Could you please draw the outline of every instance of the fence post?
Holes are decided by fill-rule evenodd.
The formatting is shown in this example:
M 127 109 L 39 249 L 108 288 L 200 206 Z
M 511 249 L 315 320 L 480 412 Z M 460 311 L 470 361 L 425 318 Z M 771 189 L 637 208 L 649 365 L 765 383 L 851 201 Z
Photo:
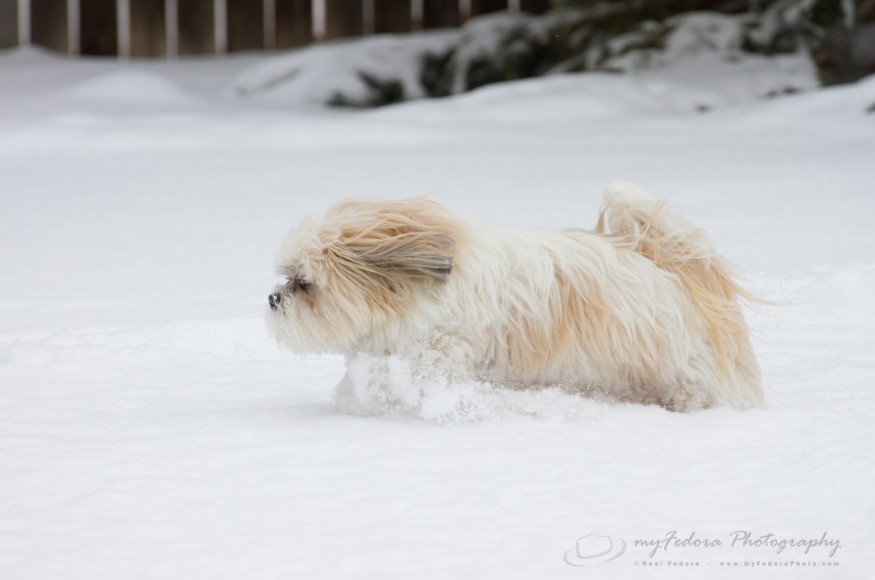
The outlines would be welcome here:
M 459 24 L 462 25 L 470 19 L 472 10 L 471 4 L 473 0 L 459 0 Z
M 166 21 L 165 16 L 165 0 L 126 0 L 129 6 L 130 20 L 129 24 L 130 36 L 130 54 L 131 58 L 166 56 L 166 43 L 167 32 L 165 28 Z
M 119 55 L 118 18 L 119 0 L 78 0 L 78 22 L 79 26 L 78 37 L 78 53 L 86 55 L 115 56 Z
M 324 0 L 324 4 L 326 8 L 325 17 L 325 32 L 327 38 L 334 38 L 356 36 L 361 36 L 363 29 L 363 5 L 362 0 Z
M 167 58 L 177 58 L 179 55 L 179 25 L 177 0 L 165 0 L 165 36 L 166 45 L 165 52 Z
M 263 44 L 265 50 L 274 50 L 276 47 L 276 0 L 264 0 L 263 13 Z
M 374 5 L 374 21 L 371 33 L 403 33 L 410 32 L 413 28 L 413 2 L 410 0 L 369 0 Z M 366 28 L 364 33 L 369 34 Z
M 423 0 L 411 0 L 410 8 L 411 28 L 414 31 L 422 30 L 423 26 L 424 8 Z
M 177 55 L 210 55 L 215 54 L 216 50 L 215 0 L 174 0 L 176 4 L 177 31 L 176 35 Z
M 17 14 L 18 45 L 29 45 L 31 42 L 31 9 L 30 0 L 17 0 L 18 13 Z
M 275 0 L 276 13 L 275 14 L 276 32 L 275 40 L 277 48 L 289 48 L 308 44 L 313 41 L 313 20 L 312 16 L 313 2 L 309 0 Z
M 275 0 L 276 10 L 276 48 L 288 48 L 310 44 L 313 40 L 313 2 L 309 0 Z
M 131 9 L 130 0 L 116 0 L 117 31 L 117 37 L 118 57 L 121 59 L 126 59 L 131 57 Z
M 213 5 L 213 28 L 214 50 L 215 54 L 225 54 L 228 49 L 228 34 L 227 5 L 227 0 L 214 0 Z
M 67 53 L 69 49 L 67 10 L 67 0 L 30 0 L 30 24 L 29 37 L 31 43 L 48 48 L 61 53 Z
M 313 0 L 312 9 L 312 33 L 314 40 L 318 42 L 325 40 L 327 33 L 327 24 L 326 13 L 327 11 L 326 0 Z
M 509 4 L 508 0 L 470 0 L 471 9 L 470 14 L 472 16 L 477 16 L 488 13 L 507 10 L 509 8 Z
M 20 9 L 18 5 L 18 0 L 0 0 L 0 49 L 14 47 L 20 44 L 20 37 L 19 30 L 20 26 L 19 19 Z
M 74 56 L 80 54 L 80 9 L 79 0 L 67 0 L 67 51 L 69 55 Z
M 265 46 L 265 16 L 264 12 L 265 4 L 264 0 L 226 0 L 227 8 L 227 43 L 229 52 L 248 50 L 263 50 Z
M 81 54 L 117 54 L 119 58 L 163 55 L 173 59 L 182 54 L 222 54 L 230 50 L 269 50 L 299 46 L 324 39 L 365 34 L 399 33 L 426 28 L 459 26 L 472 17 L 499 10 L 514 12 L 542 13 L 550 9 L 551 0 L 260 0 L 87 0 L 0 0 L 0 44 L 11 46 L 35 43 L 75 56 Z
M 375 22 L 376 18 L 375 9 L 375 0 L 361 0 L 362 4 L 362 33 L 365 35 L 370 35 L 375 33 Z
M 422 26 L 424 29 L 448 27 L 455 27 L 460 25 L 460 12 L 461 2 L 457 0 L 448 1 L 446 0 L 422 0 Z

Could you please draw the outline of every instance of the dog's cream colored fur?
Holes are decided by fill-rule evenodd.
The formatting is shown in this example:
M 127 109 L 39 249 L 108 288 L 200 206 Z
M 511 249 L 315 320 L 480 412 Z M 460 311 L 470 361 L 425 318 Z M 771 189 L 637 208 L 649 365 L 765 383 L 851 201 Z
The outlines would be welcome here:
M 595 230 L 522 230 L 484 225 L 451 213 L 423 196 L 399 201 L 343 201 L 330 208 L 321 222 L 308 218 L 286 236 L 277 258 L 278 271 L 289 280 L 275 289 L 279 305 L 267 311 L 268 325 L 277 340 L 295 352 L 394 354 L 452 377 L 481 379 L 514 387 L 549 385 L 607 395 L 617 400 L 656 403 L 678 411 L 718 406 L 753 407 L 764 403 L 758 368 L 738 299 L 753 299 L 736 283 L 734 267 L 715 252 L 709 239 L 680 213 L 633 184 L 617 182 L 606 188 L 601 216 Z

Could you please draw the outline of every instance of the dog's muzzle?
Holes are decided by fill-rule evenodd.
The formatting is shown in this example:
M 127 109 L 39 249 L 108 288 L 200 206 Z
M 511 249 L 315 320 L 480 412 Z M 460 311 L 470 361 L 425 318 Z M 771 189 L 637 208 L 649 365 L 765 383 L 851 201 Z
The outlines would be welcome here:
M 272 311 L 276 311 L 281 301 L 282 297 L 280 293 L 274 293 L 269 295 L 268 300 L 269 305 Z

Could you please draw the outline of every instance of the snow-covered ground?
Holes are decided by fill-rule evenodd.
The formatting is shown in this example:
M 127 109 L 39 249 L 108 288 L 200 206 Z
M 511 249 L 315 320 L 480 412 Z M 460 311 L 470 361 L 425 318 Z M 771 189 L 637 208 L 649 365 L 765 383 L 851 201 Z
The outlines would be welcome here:
M 720 100 L 724 77 L 714 78 L 710 113 L 691 112 L 707 94 L 708 67 L 697 67 L 695 86 L 656 74 L 559 76 L 488 87 L 465 95 L 356 113 L 243 99 L 231 89 L 239 75 L 262 65 L 259 56 L 144 64 L 61 59 L 36 51 L 0 53 L 0 579 L 474 578 L 871 578 L 875 516 L 875 140 L 875 80 L 768 100 Z M 604 185 L 619 179 L 635 181 L 666 198 L 719 240 L 718 249 L 752 273 L 750 285 L 767 297 L 793 304 L 749 315 L 764 373 L 767 408 L 754 411 L 713 410 L 679 415 L 655 407 L 606 405 L 549 391 L 534 393 L 436 388 L 404 409 L 371 407 L 372 417 L 342 414 L 332 394 L 345 369 L 341 357 L 292 357 L 268 340 L 261 316 L 271 286 L 273 253 L 287 228 L 345 196 L 400 197 L 425 191 L 453 209 L 486 221 L 517 226 L 592 227 Z M 634 541 L 665 538 L 673 530 L 679 538 L 720 539 L 722 546 L 645 548 Z M 730 544 L 736 531 L 774 535 L 761 546 Z M 781 548 L 770 541 L 824 538 L 832 545 Z

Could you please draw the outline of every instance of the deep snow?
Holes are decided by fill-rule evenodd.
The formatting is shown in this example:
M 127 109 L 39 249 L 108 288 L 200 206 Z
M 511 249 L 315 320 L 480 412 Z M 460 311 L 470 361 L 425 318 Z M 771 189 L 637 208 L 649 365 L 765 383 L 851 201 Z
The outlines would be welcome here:
M 690 113 L 703 88 L 660 76 L 568 75 L 494 86 L 462 96 L 357 113 L 259 103 L 234 96 L 233 78 L 261 62 L 258 57 L 129 64 L 92 60 L 69 61 L 34 51 L 0 53 L 0 578 L 199 578 L 869 578 L 875 528 L 875 302 L 875 162 L 874 80 L 771 100 L 734 100 L 706 114 Z M 495 223 L 519 226 L 592 227 L 604 185 L 619 179 L 635 181 L 671 201 L 718 240 L 718 249 L 752 273 L 751 288 L 792 305 L 749 315 L 764 376 L 767 409 L 676 414 L 654 407 L 604 404 L 550 392 L 512 393 L 486 388 L 415 393 L 408 407 L 389 409 L 374 401 L 366 417 L 341 413 L 332 396 L 345 368 L 342 357 L 294 357 L 273 346 L 261 322 L 277 245 L 290 225 L 346 196 L 400 197 L 428 190 L 452 209 Z M 682 537 L 727 539 L 732 532 L 841 540 L 838 552 L 763 547 L 673 548 L 652 558 L 633 539 L 661 538 L 674 529 Z M 618 559 L 581 568 L 577 540 L 596 531 L 628 543 Z M 725 568 L 720 561 L 841 563 L 838 567 Z M 636 561 L 698 561 L 699 567 L 639 567 Z

